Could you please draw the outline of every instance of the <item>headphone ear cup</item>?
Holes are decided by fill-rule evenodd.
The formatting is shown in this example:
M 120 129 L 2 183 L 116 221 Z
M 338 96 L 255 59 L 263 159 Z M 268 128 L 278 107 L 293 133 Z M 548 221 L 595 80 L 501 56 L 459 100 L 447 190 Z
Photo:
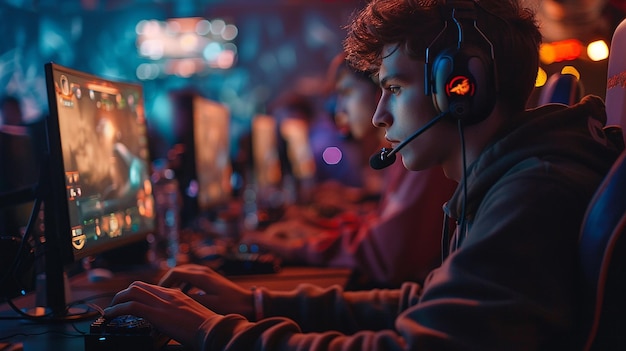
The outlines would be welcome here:
M 437 113 L 441 113 L 448 112 L 449 108 L 449 101 L 445 91 L 446 83 L 454 68 L 454 55 L 456 50 L 446 49 L 439 54 L 435 59 L 432 65 L 431 82 L 432 86 L 431 91 L 433 103 Z
M 442 51 L 433 62 L 432 81 L 432 94 L 433 104 L 438 113 L 448 112 L 455 121 L 461 120 L 464 126 L 480 123 L 490 114 L 495 104 L 495 90 L 494 67 L 492 60 L 484 55 L 482 51 L 470 46 L 461 49 L 449 48 Z

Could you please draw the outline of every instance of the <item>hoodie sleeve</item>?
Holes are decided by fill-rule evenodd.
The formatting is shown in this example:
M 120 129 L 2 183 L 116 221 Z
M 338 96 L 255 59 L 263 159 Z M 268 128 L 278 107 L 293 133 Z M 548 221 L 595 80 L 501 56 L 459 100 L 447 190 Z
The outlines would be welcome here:
M 205 350 L 344 350 L 403 350 L 405 343 L 402 335 L 395 330 L 395 320 L 401 312 L 417 302 L 421 287 L 414 283 L 405 283 L 400 290 L 378 290 L 355 292 L 343 292 L 339 286 L 323 288 L 305 284 L 290 292 L 280 292 L 263 290 L 263 307 L 266 318 L 254 323 L 238 315 L 214 316 L 206 320 L 197 332 L 198 350 Z

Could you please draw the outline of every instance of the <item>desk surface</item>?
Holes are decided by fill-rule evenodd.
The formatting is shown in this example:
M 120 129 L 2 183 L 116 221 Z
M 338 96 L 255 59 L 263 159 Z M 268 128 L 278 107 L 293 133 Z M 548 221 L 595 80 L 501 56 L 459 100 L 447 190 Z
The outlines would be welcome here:
M 84 350 L 83 333 L 87 332 L 92 319 L 73 322 L 57 323 L 48 323 L 34 322 L 23 319 L 7 319 L 17 315 L 7 304 L 1 304 L 0 312 L 0 351 L 4 343 L 23 343 L 23 351 L 80 351 Z M 261 286 L 274 290 L 289 290 L 304 282 L 325 286 L 330 286 L 336 284 L 345 285 L 350 270 L 337 268 L 292 267 L 286 266 L 280 272 L 273 274 L 267 274 L 232 276 L 230 279 L 247 288 L 254 286 Z M 83 299 L 102 307 L 108 305 L 114 293 L 125 288 L 132 282 L 136 280 L 142 280 L 156 283 L 163 272 L 148 270 L 139 271 L 116 273 L 113 278 L 98 282 L 90 282 L 85 274 L 80 274 L 69 279 L 72 296 L 66 300 L 71 301 Z M 19 308 L 33 307 L 35 298 L 32 294 L 15 300 Z M 172 344 L 168 349 L 182 349 Z

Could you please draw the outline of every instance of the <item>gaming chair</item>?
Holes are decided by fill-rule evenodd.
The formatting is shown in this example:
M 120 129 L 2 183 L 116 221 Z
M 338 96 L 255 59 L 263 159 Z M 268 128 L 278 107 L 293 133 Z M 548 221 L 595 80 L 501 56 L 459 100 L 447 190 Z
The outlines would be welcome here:
M 583 287 L 586 298 L 596 302 L 592 311 L 588 311 L 590 320 L 590 330 L 584 351 L 601 350 L 626 350 L 626 163 L 626 150 L 620 156 L 599 187 L 591 201 L 584 218 L 579 243 L 579 252 L 583 275 Z
M 552 75 L 542 89 L 539 99 L 539 106 L 550 103 L 559 103 L 567 105 L 573 105 L 579 102 L 584 94 L 584 88 L 581 80 L 577 77 L 571 74 L 558 72 Z

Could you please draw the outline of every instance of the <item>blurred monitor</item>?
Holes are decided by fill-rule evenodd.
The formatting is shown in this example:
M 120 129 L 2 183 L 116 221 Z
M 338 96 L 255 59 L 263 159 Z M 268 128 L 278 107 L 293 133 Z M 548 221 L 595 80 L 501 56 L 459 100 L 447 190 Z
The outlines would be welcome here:
M 252 153 L 254 169 L 254 176 L 257 187 L 260 190 L 280 187 L 282 178 L 281 162 L 278 149 L 278 142 L 276 121 L 272 116 L 260 114 L 254 117 L 252 121 L 251 131 L 252 141 Z
M 283 213 L 286 202 L 283 181 L 283 172 L 280 152 L 279 151 L 279 143 L 276 119 L 272 115 L 258 114 L 252 119 L 251 128 L 251 142 L 253 177 L 252 182 L 254 183 L 257 226 L 261 228 L 281 218 Z
M 204 98 L 200 96 L 194 96 L 194 141 L 198 188 L 198 204 L 202 212 L 225 204 L 230 200 L 231 191 L 230 180 L 231 175 L 229 126 L 230 122 L 230 113 L 227 107 L 219 103 Z
M 316 169 L 314 157 L 309 137 L 309 129 L 308 122 L 303 119 L 297 118 L 286 118 L 281 121 L 279 129 L 281 139 L 284 143 L 285 153 L 284 161 L 288 164 L 289 173 L 297 180 L 306 180 L 314 178 Z
M 308 126 L 305 120 L 294 118 L 285 118 L 277 126 L 277 120 L 271 115 L 260 114 L 255 116 L 252 122 L 252 142 L 253 160 L 257 185 L 261 187 L 279 187 L 284 185 L 285 178 L 288 174 L 298 180 L 309 179 L 315 177 L 315 162 L 308 134 Z
M 178 144 L 180 164 L 175 169 L 183 200 L 183 209 L 181 213 L 181 219 L 184 225 L 188 224 L 199 216 L 211 218 L 228 205 L 232 197 L 232 190 L 231 181 L 232 169 L 230 153 L 230 111 L 227 106 L 194 93 L 186 92 L 172 94 L 174 103 Z
M 49 110 L 47 125 L 49 179 L 45 179 L 44 206 L 45 222 L 46 252 L 48 303 L 53 310 L 63 314 L 63 287 L 61 281 L 63 266 L 85 257 L 102 253 L 143 240 L 155 227 L 154 201 L 149 171 L 148 145 L 143 90 L 141 85 L 111 80 L 51 63 L 45 65 Z

